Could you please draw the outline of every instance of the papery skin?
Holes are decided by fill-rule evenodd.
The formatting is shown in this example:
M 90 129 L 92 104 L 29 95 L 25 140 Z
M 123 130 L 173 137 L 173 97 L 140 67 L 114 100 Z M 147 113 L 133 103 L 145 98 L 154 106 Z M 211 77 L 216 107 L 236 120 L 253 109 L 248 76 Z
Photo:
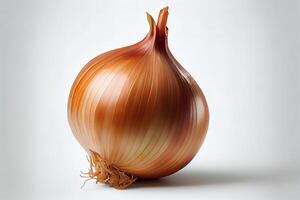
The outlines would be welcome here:
M 145 39 L 134 45 L 110 51 L 98 56 L 85 65 L 77 77 L 71 89 L 68 105 L 68 115 L 70 126 L 75 137 L 88 154 L 92 151 L 97 152 L 103 159 L 127 173 L 142 178 L 155 178 L 169 175 L 181 169 L 192 160 L 203 142 L 208 128 L 209 114 L 207 103 L 202 91 L 194 80 L 174 58 L 168 48 L 166 23 L 168 12 L 166 8 L 161 11 L 157 25 L 148 13 L 148 20 L 151 28 Z

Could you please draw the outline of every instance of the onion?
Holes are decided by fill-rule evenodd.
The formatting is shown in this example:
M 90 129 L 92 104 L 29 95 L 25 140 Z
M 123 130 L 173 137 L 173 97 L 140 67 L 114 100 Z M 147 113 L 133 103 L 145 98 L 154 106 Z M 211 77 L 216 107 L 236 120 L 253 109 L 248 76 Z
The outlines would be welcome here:
M 90 171 L 83 176 L 119 189 L 126 188 L 138 178 L 157 178 L 172 174 L 179 170 L 189 163 L 198 151 L 205 137 L 208 127 L 209 113 L 206 100 L 200 88 L 190 75 L 176 60 L 169 50 L 167 41 L 168 31 L 166 25 L 168 13 L 168 6 L 160 11 L 157 26 L 151 15 L 147 14 L 150 30 L 146 37 L 136 44 L 104 53 L 96 57 L 86 64 L 77 77 L 71 89 L 68 105 L 68 117 L 70 126 L 75 137 L 88 154 L 90 165 Z

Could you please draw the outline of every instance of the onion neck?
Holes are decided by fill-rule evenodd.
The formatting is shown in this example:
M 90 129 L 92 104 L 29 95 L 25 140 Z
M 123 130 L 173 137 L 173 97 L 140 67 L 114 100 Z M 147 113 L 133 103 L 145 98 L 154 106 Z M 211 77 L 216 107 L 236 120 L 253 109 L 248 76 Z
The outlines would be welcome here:
M 168 11 L 168 7 L 166 7 L 161 10 L 160 11 L 157 23 L 157 36 L 163 39 L 167 39 L 168 29 L 166 25 L 167 23 L 168 13 L 169 15 Z
M 166 7 L 161 10 L 160 11 L 158 18 L 157 25 L 152 17 L 148 12 L 147 14 L 147 18 L 149 25 L 150 29 L 145 39 L 145 42 L 152 47 L 155 48 L 159 49 L 161 51 L 166 52 L 166 50 L 168 47 L 167 43 L 168 33 L 168 29 L 166 25 L 167 24 L 168 12 L 168 7 Z
M 156 29 L 157 29 L 156 38 L 155 44 L 158 49 L 165 51 L 168 47 L 167 38 L 168 40 L 168 29 L 166 25 L 167 24 L 168 12 L 168 7 L 166 7 L 161 10 L 160 11 L 158 18 Z

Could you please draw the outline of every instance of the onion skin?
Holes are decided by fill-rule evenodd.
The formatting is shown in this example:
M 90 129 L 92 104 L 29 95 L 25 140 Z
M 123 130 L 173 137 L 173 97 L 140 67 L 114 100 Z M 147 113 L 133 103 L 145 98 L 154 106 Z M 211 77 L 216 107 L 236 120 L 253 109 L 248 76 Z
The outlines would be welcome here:
M 168 14 L 167 6 L 160 13 L 157 26 L 151 16 L 147 14 L 150 27 L 150 31 L 144 39 L 136 44 L 104 53 L 89 61 L 78 75 L 71 89 L 68 105 L 68 119 L 73 133 L 80 144 L 91 157 L 91 152 L 96 152 L 110 165 L 116 166 L 122 171 L 139 178 L 156 178 L 172 174 L 179 170 L 189 163 L 196 154 L 204 140 L 208 128 L 209 114 L 207 102 L 200 88 L 191 76 L 176 60 L 168 48 L 166 23 Z

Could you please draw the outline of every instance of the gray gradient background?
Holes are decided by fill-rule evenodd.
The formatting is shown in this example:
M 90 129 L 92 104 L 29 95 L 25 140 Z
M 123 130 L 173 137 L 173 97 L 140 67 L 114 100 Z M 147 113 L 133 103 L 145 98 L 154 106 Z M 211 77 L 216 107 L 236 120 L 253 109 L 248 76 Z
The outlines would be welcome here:
M 299 169 L 300 95 L 300 1 L 263 0 L 157 1 L 144 1 L 56 0 L 52 1 L 34 0 L 23 1 L 9 0 L 0 0 L 0 115 L 1 119 L 0 130 L 0 199 L 101 199 L 105 198 L 142 199 L 294 199 L 300 199 Z M 95 56 L 105 51 L 134 43 L 143 38 L 149 29 L 144 11 L 149 11 L 156 19 L 159 9 L 166 5 L 171 6 L 168 24 L 170 49 L 179 61 L 197 81 L 207 98 L 211 113 L 210 126 L 206 140 L 196 157 L 185 169 L 174 175 L 160 180 L 138 183 L 126 191 L 119 191 L 89 182 L 83 190 L 79 189 L 83 181 L 79 176 L 79 171 L 88 168 L 84 152 L 72 135 L 67 122 L 67 97 L 73 80 L 85 63 Z

